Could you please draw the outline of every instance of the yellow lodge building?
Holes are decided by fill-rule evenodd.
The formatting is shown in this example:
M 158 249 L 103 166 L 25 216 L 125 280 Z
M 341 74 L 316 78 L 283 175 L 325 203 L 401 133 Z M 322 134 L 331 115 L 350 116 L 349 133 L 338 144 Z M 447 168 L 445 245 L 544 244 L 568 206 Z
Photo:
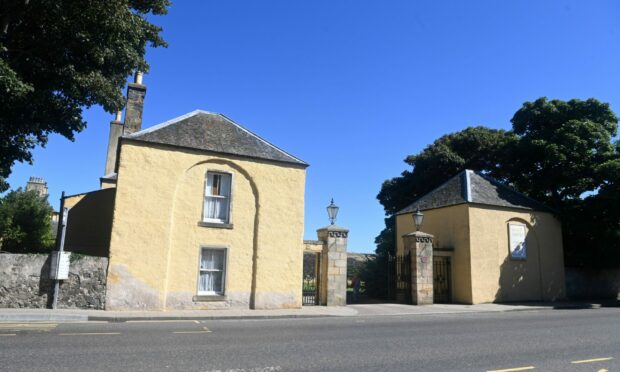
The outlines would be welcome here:
M 142 111 L 146 88 L 139 77 L 128 87 L 126 117 L 122 124 L 120 113 L 111 125 L 105 176 L 101 178 L 101 190 L 64 198 L 64 207 L 72 207 L 67 228 L 67 250 L 109 257 L 106 297 L 106 310 L 217 309 L 235 307 L 260 309 L 301 307 L 305 171 L 307 164 L 266 141 L 223 115 L 198 110 L 147 129 L 141 129 Z
M 412 216 L 417 210 L 423 212 L 424 218 L 420 231 L 433 235 L 435 297 L 445 294 L 444 302 L 475 304 L 491 302 L 534 301 L 550 301 L 565 298 L 565 285 L 561 225 L 552 210 L 488 176 L 466 169 L 396 214 L 396 252 L 399 257 L 404 253 L 403 236 L 416 230 Z M 437 293 L 443 288 L 446 293 Z

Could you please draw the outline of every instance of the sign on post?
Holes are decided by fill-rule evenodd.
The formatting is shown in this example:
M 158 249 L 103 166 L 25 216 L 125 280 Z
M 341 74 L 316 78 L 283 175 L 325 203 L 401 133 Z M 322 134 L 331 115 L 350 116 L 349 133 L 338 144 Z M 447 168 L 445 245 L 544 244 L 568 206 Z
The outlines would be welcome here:
M 64 252 L 54 251 L 53 250 L 51 260 L 52 258 L 50 274 L 50 279 L 59 280 L 66 280 L 69 278 L 69 274 L 70 260 L 71 252 Z

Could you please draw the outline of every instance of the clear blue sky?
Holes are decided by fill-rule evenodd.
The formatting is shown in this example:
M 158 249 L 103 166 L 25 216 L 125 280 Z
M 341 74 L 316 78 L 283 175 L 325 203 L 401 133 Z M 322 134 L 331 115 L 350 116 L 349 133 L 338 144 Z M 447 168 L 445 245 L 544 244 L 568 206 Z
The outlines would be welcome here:
M 373 252 L 374 238 L 383 227 L 384 213 L 376 197 L 384 180 L 399 175 L 406 167 L 402 159 L 419 151 L 441 135 L 475 125 L 509 129 L 511 117 L 523 102 L 543 96 L 562 99 L 595 97 L 608 103 L 620 115 L 620 1 L 318 1 L 175 1 L 166 16 L 153 18 L 163 29 L 170 48 L 148 51 L 151 70 L 145 77 L 147 90 L 143 129 L 196 109 L 220 112 L 311 165 L 307 172 L 305 218 L 305 239 L 314 239 L 316 229 L 328 224 L 325 208 L 332 196 L 341 208 L 337 223 L 351 229 L 349 251 Z M 61 190 L 70 194 L 97 189 L 104 167 L 110 115 L 95 107 L 84 112 L 89 125 L 72 143 L 59 136 L 52 136 L 46 149 L 36 149 L 34 166 L 16 164 L 9 180 L 13 187 L 24 185 L 30 175 L 45 177 L 51 190 L 50 202 L 57 208 Z

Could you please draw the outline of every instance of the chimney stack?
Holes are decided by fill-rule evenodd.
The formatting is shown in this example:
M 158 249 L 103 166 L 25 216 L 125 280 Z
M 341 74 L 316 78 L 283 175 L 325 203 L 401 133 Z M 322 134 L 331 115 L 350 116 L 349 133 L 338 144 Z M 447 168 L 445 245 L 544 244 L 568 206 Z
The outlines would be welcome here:
M 123 134 L 127 135 L 141 130 L 143 109 L 144 105 L 144 100 L 146 93 L 146 86 L 142 84 L 143 73 L 138 71 L 135 74 L 133 83 L 128 84 L 127 95 L 127 102 L 126 107 L 124 129 Z
M 104 175 L 104 177 L 108 176 L 115 172 L 115 167 L 117 151 L 118 139 L 123 133 L 122 112 L 117 110 L 116 116 L 114 120 L 110 122 L 110 127 L 109 138 L 106 161 Z

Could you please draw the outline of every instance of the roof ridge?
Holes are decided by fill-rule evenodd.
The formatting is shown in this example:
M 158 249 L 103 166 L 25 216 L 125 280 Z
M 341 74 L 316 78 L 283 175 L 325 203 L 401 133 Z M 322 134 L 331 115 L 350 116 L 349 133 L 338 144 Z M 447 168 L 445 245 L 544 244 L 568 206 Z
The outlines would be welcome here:
M 471 179 L 471 174 L 473 171 L 469 169 L 465 169 L 464 171 L 465 177 L 465 199 L 468 203 L 472 202 L 472 198 Z

